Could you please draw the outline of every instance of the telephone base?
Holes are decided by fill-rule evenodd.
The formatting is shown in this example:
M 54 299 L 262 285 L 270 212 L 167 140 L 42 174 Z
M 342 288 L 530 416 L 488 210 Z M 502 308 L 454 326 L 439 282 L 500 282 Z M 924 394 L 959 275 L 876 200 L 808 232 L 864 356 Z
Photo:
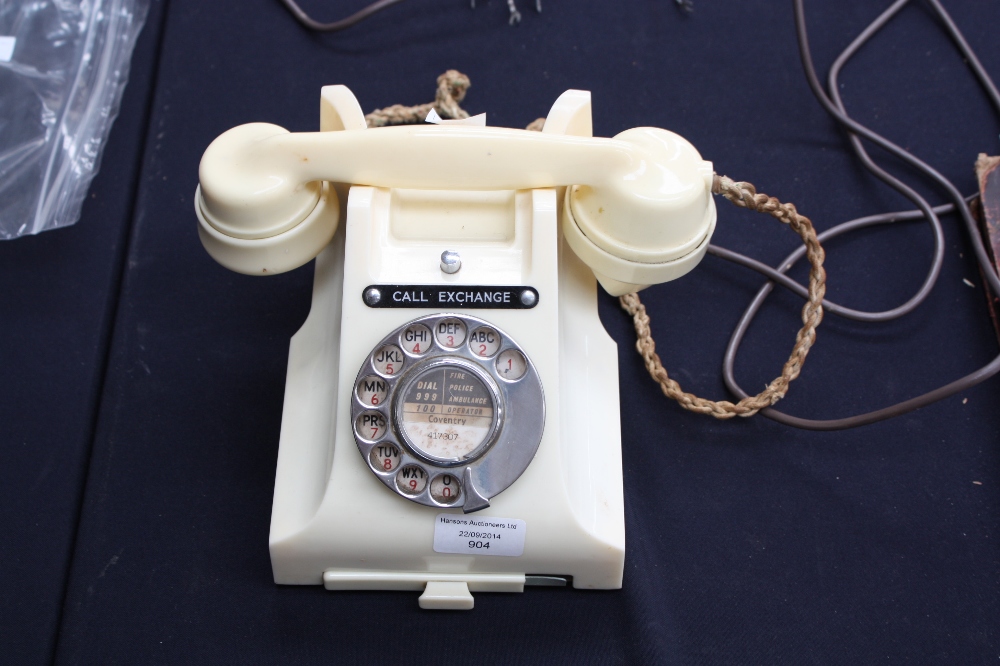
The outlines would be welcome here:
M 390 589 L 423 590 L 422 607 L 472 607 L 469 591 L 521 592 L 527 580 L 592 589 L 621 588 L 625 544 L 616 345 L 599 322 L 595 275 L 566 244 L 560 229 L 564 215 L 561 190 L 415 190 L 337 185 L 343 223 L 328 247 L 317 257 L 312 305 L 308 319 L 291 342 L 270 535 L 271 561 L 276 584 L 323 585 L 329 590 Z M 362 398 L 363 380 L 393 373 L 376 365 L 374 350 L 394 331 L 407 329 L 415 320 L 440 322 L 450 317 L 489 327 L 508 344 L 491 356 L 443 359 L 454 368 L 464 363 L 480 379 L 460 389 L 497 397 L 497 441 L 471 465 L 510 466 L 510 456 L 524 455 L 514 438 L 512 450 L 499 445 L 529 422 L 524 446 L 538 446 L 510 482 L 488 494 L 489 506 L 471 515 L 430 498 L 434 482 L 447 476 L 448 467 L 432 469 L 422 496 L 398 486 L 403 469 L 424 464 L 412 447 L 388 456 L 384 472 L 371 442 L 383 441 L 381 431 L 365 445 L 358 419 L 381 411 L 376 428 L 407 428 L 405 408 L 390 396 Z M 535 295 L 530 308 L 465 307 L 453 303 L 444 308 L 416 301 L 401 307 L 374 307 L 362 296 L 377 285 L 445 285 L 467 293 L 518 285 Z M 530 400 L 543 411 L 537 426 L 520 411 L 492 366 L 515 345 L 543 392 Z M 545 131 L 568 130 L 589 135 L 589 94 L 569 93 L 554 106 Z M 413 386 L 429 366 L 407 348 L 403 373 L 389 386 Z M 460 253 L 462 266 L 453 275 L 441 270 L 443 250 Z M 470 486 L 465 462 L 450 474 L 460 493 Z M 459 520 L 478 521 L 470 526 L 471 539 L 458 533 Z M 360 399 L 367 407 L 353 416 Z
M 404 257 L 382 263 L 382 274 L 352 265 L 353 260 L 373 265 L 365 255 L 388 236 L 392 191 L 354 186 L 349 197 L 346 227 L 318 260 L 312 312 L 291 345 L 271 531 L 271 556 L 276 583 L 323 584 L 332 589 L 388 589 L 387 584 L 419 586 L 443 576 L 475 587 L 485 580 L 524 581 L 525 572 L 572 577 L 574 588 L 620 588 L 624 561 L 624 530 L 617 375 L 617 347 L 604 330 L 597 313 L 596 284 L 593 275 L 560 240 L 554 189 L 511 193 L 512 239 L 501 250 L 517 259 L 524 272 L 520 280 L 474 269 L 477 252 L 456 242 L 467 262 L 463 277 L 473 284 L 496 282 L 527 284 L 539 290 L 539 304 L 532 310 L 475 310 L 470 312 L 514 337 L 537 367 L 545 393 L 546 418 L 541 442 L 533 460 L 518 481 L 491 499 L 489 508 L 471 515 L 475 519 L 523 521 L 526 527 L 522 554 L 515 556 L 453 554 L 433 550 L 435 524 L 438 514 L 462 516 L 461 509 L 430 508 L 409 502 L 387 489 L 374 476 L 355 445 L 347 401 L 337 396 L 352 396 L 358 367 L 380 336 L 428 311 L 424 309 L 374 309 L 360 298 L 367 285 L 395 283 L 393 270 L 407 270 Z M 417 250 L 432 258 L 441 251 L 431 246 Z
M 464 125 L 368 128 L 359 102 L 345 86 L 326 86 L 321 91 L 319 133 L 293 133 L 270 123 L 241 124 L 216 138 L 202 156 L 195 202 L 201 240 L 209 254 L 234 271 L 262 275 L 293 269 L 316 257 L 311 315 L 291 342 L 269 542 L 274 580 L 280 584 L 323 584 L 332 589 L 424 589 L 421 607 L 472 608 L 471 590 L 482 585 L 552 584 L 570 579 L 575 588 L 621 588 L 625 547 L 617 350 L 597 316 L 596 284 L 614 297 L 680 277 L 703 258 L 716 223 L 712 167 L 687 140 L 669 131 L 648 127 L 627 130 L 610 139 L 593 137 L 590 92 L 569 89 L 555 101 L 540 132 Z

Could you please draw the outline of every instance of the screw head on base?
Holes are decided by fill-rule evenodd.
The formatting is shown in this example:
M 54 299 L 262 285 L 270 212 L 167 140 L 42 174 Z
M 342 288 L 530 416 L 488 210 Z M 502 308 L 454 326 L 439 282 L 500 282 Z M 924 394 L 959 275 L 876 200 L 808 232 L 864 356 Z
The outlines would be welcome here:
M 368 306 L 373 307 L 379 304 L 382 298 L 381 291 L 374 287 L 366 289 L 363 295 L 363 300 Z

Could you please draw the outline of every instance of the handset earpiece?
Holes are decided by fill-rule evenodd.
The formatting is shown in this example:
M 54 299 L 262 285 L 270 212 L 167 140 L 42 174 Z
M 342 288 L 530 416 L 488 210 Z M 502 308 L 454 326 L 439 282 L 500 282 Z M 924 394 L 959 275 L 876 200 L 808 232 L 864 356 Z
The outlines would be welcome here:
M 315 182 L 292 184 L 265 179 L 250 186 L 270 191 L 275 205 L 268 207 L 253 197 L 245 198 L 247 183 L 239 187 L 225 186 L 226 179 L 260 176 L 252 167 L 247 174 L 244 170 L 246 155 L 239 149 L 248 137 L 253 141 L 288 132 L 277 126 L 261 123 L 252 125 L 254 133 L 238 127 L 240 139 L 232 142 L 223 139 L 229 132 L 222 135 L 210 148 L 218 143 L 219 150 L 205 151 L 200 168 L 200 180 L 210 182 L 207 194 L 199 184 L 195 198 L 196 215 L 199 221 L 199 236 L 208 253 L 222 265 L 237 272 L 253 275 L 276 274 L 294 269 L 313 259 L 331 240 L 339 224 L 340 206 L 337 191 L 332 183 Z M 320 103 L 320 132 L 366 130 L 364 114 L 354 94 L 342 84 L 322 88 Z M 234 153 L 227 153 L 227 148 L 236 149 Z
M 716 225 L 716 210 L 711 191 L 714 170 L 711 162 L 705 161 L 690 143 L 678 135 L 663 129 L 647 127 L 625 130 L 612 140 L 632 144 L 630 169 L 611 174 L 605 184 L 574 184 L 566 189 L 564 204 L 563 231 L 568 244 L 584 263 L 588 265 L 606 291 L 613 296 L 620 296 L 680 277 L 693 269 L 703 258 Z
M 652 127 L 628 130 L 611 139 L 559 135 L 493 127 L 453 126 L 401 126 L 368 131 L 290 133 L 274 125 L 255 123 L 228 130 L 211 144 L 202 158 L 197 206 L 202 227 L 244 243 L 293 241 L 301 256 L 317 254 L 329 239 L 307 248 L 297 233 L 332 189 L 319 186 L 322 181 L 384 187 L 423 189 L 515 190 L 567 186 L 564 231 L 573 250 L 590 266 L 607 290 L 615 295 L 679 277 L 695 266 L 703 255 L 715 224 L 715 210 L 710 191 L 713 169 L 683 137 Z
M 227 135 L 238 130 L 242 140 L 247 137 L 246 128 L 258 129 L 255 140 L 274 134 L 275 130 L 286 133 L 282 128 L 261 123 L 234 128 L 215 140 L 203 157 L 200 169 L 200 183 L 195 196 L 195 208 L 199 223 L 199 236 L 208 253 L 222 265 L 237 272 L 253 275 L 277 274 L 294 269 L 310 261 L 331 241 L 339 222 L 339 203 L 336 191 L 330 184 L 319 181 L 291 183 L 263 175 L 248 165 L 247 158 L 238 150 L 231 153 Z M 270 201 L 252 195 L 253 190 L 271 192 Z

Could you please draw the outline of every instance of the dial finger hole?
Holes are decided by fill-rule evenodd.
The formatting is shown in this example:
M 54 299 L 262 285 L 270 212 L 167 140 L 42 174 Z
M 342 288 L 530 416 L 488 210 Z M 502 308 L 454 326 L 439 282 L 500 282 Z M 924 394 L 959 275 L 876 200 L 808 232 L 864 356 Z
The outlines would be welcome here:
M 457 478 L 450 474 L 442 474 L 437 476 L 431 481 L 430 492 L 432 498 L 438 503 L 448 505 L 457 502 L 461 494 L 461 489 L 460 484 Z
M 420 355 L 426 353 L 432 345 L 431 332 L 426 326 L 419 324 L 413 324 L 404 329 L 400 336 L 400 344 L 405 351 L 413 355 Z
M 462 320 L 455 318 L 447 318 L 439 321 L 435 326 L 435 336 L 439 345 L 445 348 L 453 349 L 461 346 L 465 341 L 468 332 L 466 325 Z
M 372 363 L 375 370 L 379 373 L 386 376 L 393 376 L 399 373 L 402 369 L 404 362 L 404 356 L 402 351 L 396 345 L 388 344 L 378 349 L 372 358 Z
M 501 338 L 497 331 L 489 327 L 479 327 L 471 333 L 469 341 L 469 347 L 473 354 L 482 358 L 488 358 L 494 355 L 499 350 L 501 343 Z
M 364 405 L 373 407 L 382 405 L 388 397 L 388 382 L 384 379 L 375 375 L 369 375 L 360 380 L 356 388 L 356 392 L 359 399 Z
M 416 465 L 408 465 L 401 468 L 396 477 L 396 484 L 398 489 L 405 494 L 410 495 L 416 495 L 421 493 L 426 488 L 428 475 L 424 469 Z
M 374 446 L 369 454 L 370 461 L 374 469 L 379 472 L 391 472 L 397 468 L 400 462 L 401 456 L 401 452 L 399 448 L 390 442 L 382 442 Z
M 355 422 L 355 432 L 359 438 L 369 441 L 375 441 L 383 437 L 387 430 L 387 422 L 385 416 L 378 412 L 372 411 L 368 411 L 359 415 Z
M 524 355 L 520 352 L 514 349 L 509 349 L 504 351 L 497 357 L 496 364 L 497 371 L 501 378 L 510 381 L 515 381 L 524 376 L 527 370 L 527 361 Z

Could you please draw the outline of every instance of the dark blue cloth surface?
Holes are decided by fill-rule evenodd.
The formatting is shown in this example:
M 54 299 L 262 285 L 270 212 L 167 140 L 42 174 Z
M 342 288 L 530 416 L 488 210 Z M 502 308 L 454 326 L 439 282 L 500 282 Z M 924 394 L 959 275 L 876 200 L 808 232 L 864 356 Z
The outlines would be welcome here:
M 863 171 L 804 83 L 789 3 L 695 1 L 695 13 L 686 16 L 669 0 L 546 2 L 540 16 L 523 0 L 521 25 L 508 28 L 505 1 L 409 0 L 335 36 L 305 32 L 275 0 L 156 2 L 135 58 L 130 86 L 83 221 L 74 228 L 0 245 L 3 383 L 0 395 L 2 508 L 0 650 L 18 663 L 119 663 L 595 662 L 602 663 L 987 663 L 1000 656 L 1000 379 L 892 421 L 837 434 L 798 431 L 759 417 L 723 422 L 685 412 L 662 396 L 635 352 L 630 319 L 603 293 L 600 315 L 619 347 L 627 547 L 625 578 L 621 591 L 529 589 L 522 595 L 478 594 L 472 613 L 420 612 L 414 593 L 340 593 L 272 584 L 267 539 L 288 343 L 309 312 L 312 266 L 262 280 L 234 274 L 213 262 L 198 241 L 193 205 L 199 157 L 214 137 L 238 123 L 267 120 L 297 132 L 317 129 L 320 86 L 342 82 L 366 109 L 431 101 L 437 75 L 452 67 L 471 76 L 466 110 L 489 113 L 489 124 L 521 127 L 538 118 L 566 88 L 592 90 L 596 136 L 646 124 L 686 136 L 723 173 L 796 205 L 821 231 L 849 218 L 911 206 Z M 780 408 L 813 419 L 844 416 L 904 400 L 968 373 L 999 353 L 970 246 L 956 218 L 946 218 L 946 259 L 938 285 L 922 309 L 890 324 L 868 326 L 827 316 L 807 364 Z M 844 70 L 842 94 L 853 113 L 972 192 L 976 153 L 999 153 L 1000 122 L 943 31 L 916 1 Z M 687 277 L 643 292 L 663 363 L 685 388 L 701 395 L 725 397 L 719 364 L 731 329 L 763 279 L 710 256 Z M 909 298 L 925 275 L 933 246 L 925 223 L 905 223 L 836 240 L 827 247 L 830 298 L 860 308 L 884 310 Z M 794 341 L 802 301 L 777 292 L 747 335 L 736 369 L 743 386 L 754 391 L 777 375 Z M 797 237 L 771 219 L 721 203 L 715 242 L 774 264 L 797 246 Z M 823 70 L 882 7 L 854 0 L 844 3 L 807 2 L 815 59 Z M 1000 78 L 1000 14 L 992 4 L 951 2 L 948 7 L 989 70 Z M 303 5 L 318 16 L 341 15 L 361 4 L 314 2 Z M 887 159 L 937 203 L 943 194 Z
M 97 176 L 92 183 L 76 226 L 0 244 L 0 535 L 0 662 L 23 664 L 47 663 L 51 660 L 60 617 L 102 387 L 130 229 L 158 53 L 162 6 L 154 1 L 131 61 L 131 75 Z

